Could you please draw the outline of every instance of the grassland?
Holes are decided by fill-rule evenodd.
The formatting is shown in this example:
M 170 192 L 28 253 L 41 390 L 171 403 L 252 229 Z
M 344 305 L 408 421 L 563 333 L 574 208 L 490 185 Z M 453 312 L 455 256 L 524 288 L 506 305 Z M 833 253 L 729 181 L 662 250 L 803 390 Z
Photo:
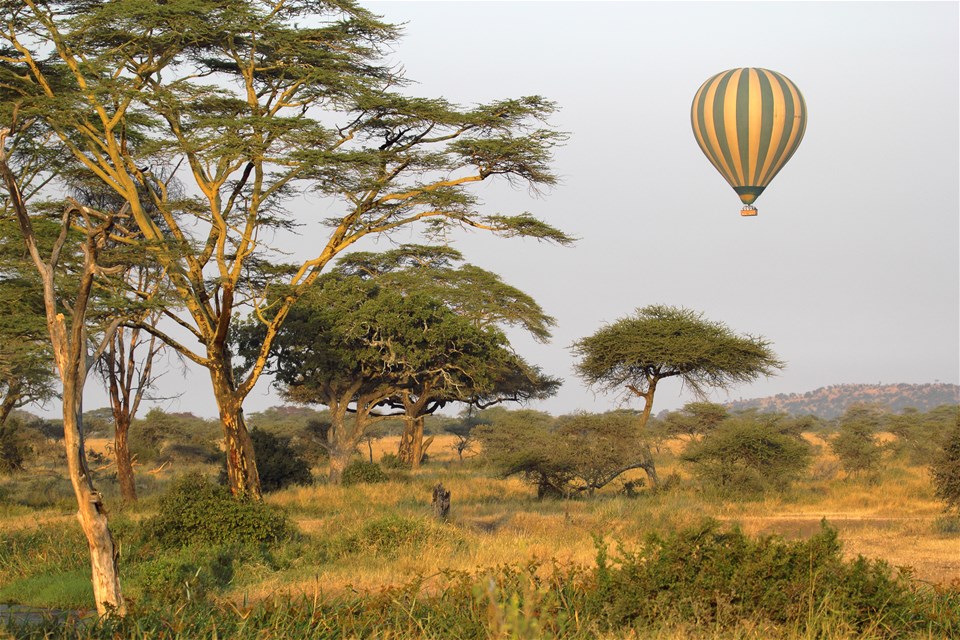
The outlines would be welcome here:
M 195 468 L 173 465 L 139 477 L 142 500 L 134 507 L 121 507 L 108 469 L 101 469 L 99 483 L 113 512 L 114 529 L 121 546 L 123 586 L 135 609 L 155 608 L 158 579 L 168 615 L 188 615 L 191 600 L 200 600 L 240 620 L 263 615 L 264 635 L 248 637 L 295 637 L 276 628 L 304 613 L 278 614 L 292 603 L 333 603 L 355 612 L 342 619 L 331 613 L 340 631 L 328 637 L 453 637 L 458 634 L 418 628 L 413 603 L 407 620 L 398 626 L 363 626 L 358 621 L 378 606 L 396 616 L 398 603 L 434 602 L 438 608 L 456 593 L 476 604 L 480 637 L 538 637 L 542 635 L 632 637 L 860 637 L 865 631 L 840 624 L 797 627 L 766 627 L 758 621 L 701 625 L 679 616 L 646 631 L 604 631 L 588 624 L 563 627 L 571 633 L 548 632 L 522 581 L 496 596 L 483 593 L 484 577 L 530 572 L 532 594 L 558 575 L 572 584 L 589 584 L 601 544 L 627 552 L 644 548 L 649 536 L 695 528 L 712 518 L 725 530 L 737 527 L 752 538 L 775 534 L 787 540 L 805 540 L 818 533 L 824 520 L 837 532 L 844 556 L 881 559 L 915 583 L 949 595 L 956 608 L 942 615 L 960 614 L 960 534 L 946 526 L 925 469 L 890 461 L 879 479 L 845 478 L 820 440 L 810 435 L 818 456 L 807 477 L 786 493 L 750 500 L 723 500 L 695 487 L 674 455 L 681 443 L 668 443 L 659 456 L 661 477 L 675 477 L 669 490 L 624 495 L 618 482 L 587 499 L 536 501 L 533 489 L 519 480 L 495 478 L 474 458 L 458 461 L 449 440 L 441 435 L 432 446 L 430 463 L 417 472 L 395 473 L 387 483 L 342 487 L 323 484 L 291 488 L 267 495 L 266 502 L 287 512 L 300 534 L 295 539 L 265 550 L 190 550 L 163 553 L 137 541 L 137 523 L 157 511 L 157 496 L 172 478 Z M 0 601 L 75 611 L 92 608 L 85 548 L 73 511 L 69 485 L 51 469 L 39 469 L 0 480 Z M 431 519 L 431 488 L 440 481 L 452 494 L 451 519 L 444 524 Z M 212 627 L 182 621 L 180 631 L 171 631 L 166 637 L 212 636 Z M 374 458 L 395 450 L 397 440 L 386 437 L 374 442 Z M 186 567 L 197 572 L 179 581 L 167 579 Z M 883 637 L 882 624 L 868 632 Z M 425 616 L 441 617 L 432 609 Z

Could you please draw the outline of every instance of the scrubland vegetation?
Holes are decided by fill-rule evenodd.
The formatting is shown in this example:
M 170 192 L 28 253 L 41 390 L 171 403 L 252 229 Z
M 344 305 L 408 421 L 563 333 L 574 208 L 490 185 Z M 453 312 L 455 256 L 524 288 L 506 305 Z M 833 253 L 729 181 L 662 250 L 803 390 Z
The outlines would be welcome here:
M 97 623 L 83 616 L 93 608 L 87 552 L 73 513 L 71 488 L 50 457 L 58 447 L 28 452 L 25 471 L 4 476 L 0 482 L 0 523 L 7 543 L 0 552 L 0 600 L 63 612 L 45 623 L 9 621 L 8 632 L 25 637 L 469 637 L 644 637 L 669 638 L 960 637 L 960 527 L 932 482 L 929 461 L 949 455 L 955 406 L 912 416 L 927 427 L 927 437 L 914 443 L 879 429 L 903 424 L 903 417 L 874 413 L 879 463 L 870 473 L 847 470 L 831 445 L 840 439 L 842 423 L 745 413 L 716 420 L 723 408 L 699 403 L 652 421 L 651 447 L 661 480 L 654 488 L 642 468 L 630 470 L 602 487 L 586 492 L 577 474 L 539 500 L 537 479 L 510 470 L 483 432 L 540 424 L 543 430 L 530 441 L 566 434 L 585 416 L 558 419 L 528 411 L 486 410 L 465 421 L 436 417 L 427 424 L 435 437 L 424 465 L 414 472 L 395 463 L 402 425 L 386 423 L 379 436 L 360 447 L 340 486 L 327 483 L 322 447 L 311 446 L 325 413 L 277 410 L 251 416 L 262 452 L 258 451 L 264 487 L 292 483 L 266 494 L 264 503 L 235 501 L 217 480 L 223 463 L 208 461 L 202 451 L 216 441 L 217 424 L 209 424 L 210 439 L 172 449 L 169 438 L 151 439 L 151 425 L 193 423 L 192 434 L 202 434 L 201 419 L 153 412 L 131 428 L 132 446 L 145 456 L 137 475 L 139 503 L 123 505 L 104 439 L 90 441 L 121 555 L 120 566 L 131 615 Z M 700 469 L 704 451 L 725 451 L 728 435 L 773 424 L 791 444 L 783 448 L 794 462 L 761 484 L 737 451 L 726 457 L 736 489 L 715 482 L 713 466 Z M 447 522 L 434 519 L 429 501 L 438 481 L 451 491 L 453 507 Z M 482 425 L 460 461 L 457 449 L 463 422 Z M 573 460 L 558 444 L 555 461 L 590 467 L 590 451 Z M 613 435 L 626 411 L 591 417 L 595 423 L 609 416 Z M 919 464 L 917 447 L 928 447 L 931 458 Z M 847 420 L 863 420 L 863 411 L 847 414 Z M 301 462 L 310 467 L 310 478 L 300 475 Z M 690 427 L 699 415 L 706 431 Z

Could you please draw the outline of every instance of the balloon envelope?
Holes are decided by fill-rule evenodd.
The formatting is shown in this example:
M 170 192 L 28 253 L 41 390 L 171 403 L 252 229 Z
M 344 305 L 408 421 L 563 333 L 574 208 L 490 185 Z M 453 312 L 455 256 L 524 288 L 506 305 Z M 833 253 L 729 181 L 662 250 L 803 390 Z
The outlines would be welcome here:
M 736 68 L 719 73 L 707 80 L 696 93 L 691 110 L 691 122 L 697 142 L 708 159 L 734 189 L 745 205 L 751 205 L 796 151 L 805 133 L 807 114 L 803 96 L 791 80 L 779 73 L 761 68 Z

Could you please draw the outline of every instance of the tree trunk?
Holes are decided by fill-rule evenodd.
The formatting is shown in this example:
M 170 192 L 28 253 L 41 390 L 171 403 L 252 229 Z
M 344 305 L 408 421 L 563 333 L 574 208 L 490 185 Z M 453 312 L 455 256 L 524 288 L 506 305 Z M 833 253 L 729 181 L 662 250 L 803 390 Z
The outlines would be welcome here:
M 406 414 L 403 419 L 404 421 L 404 427 L 398 447 L 397 457 L 400 464 L 412 467 L 412 452 L 414 432 L 414 420 Z
M 411 467 L 417 470 L 421 465 L 424 451 L 423 444 L 423 439 L 424 419 L 422 415 L 413 419 L 413 436 L 411 444 Z
M 123 502 L 131 504 L 137 501 L 134 473 L 127 438 L 130 425 L 129 416 L 124 416 L 119 419 L 115 419 L 115 435 L 114 446 L 119 486 Z
M 78 504 L 78 519 L 87 540 L 91 559 L 93 589 L 98 615 L 126 615 L 126 608 L 121 591 L 118 568 L 118 552 L 109 529 L 101 494 L 94 488 L 85 457 L 82 429 L 82 406 L 74 382 L 64 379 L 64 399 L 63 410 L 64 438 L 69 474 Z
M 417 470 L 421 465 L 427 449 L 433 439 L 424 440 L 424 430 L 425 416 L 413 417 L 407 413 L 404 417 L 404 429 L 398 449 L 398 458 L 400 462 Z
M 242 398 L 238 398 L 225 365 L 219 365 L 210 369 L 211 376 L 220 419 L 223 429 L 226 454 L 228 485 L 233 496 L 239 499 L 263 500 L 253 444 L 245 424 L 242 408 Z
M 348 427 L 346 417 L 349 397 L 346 402 L 333 402 L 329 405 L 331 412 L 331 426 L 328 432 L 329 452 L 329 469 L 328 476 L 330 483 L 338 485 L 342 483 L 342 475 L 349 463 L 364 435 L 363 423 L 365 418 L 361 411 L 355 412 L 352 428 Z
M 234 411 L 221 412 L 220 418 L 224 429 L 225 443 L 227 454 L 228 485 L 232 494 L 237 498 L 261 501 L 262 497 L 259 477 L 252 440 L 245 425 L 241 408 L 237 407 Z
M 351 458 L 354 452 L 353 450 L 346 450 L 335 447 L 330 449 L 329 468 L 328 478 L 331 484 L 340 485 L 342 482 L 342 476 L 344 471 L 349 464 Z
M 15 378 L 7 380 L 7 391 L 0 406 L 0 427 L 4 426 L 10 414 L 22 397 L 21 395 L 22 381 Z
M 648 380 L 648 387 L 646 393 L 640 394 L 644 401 L 644 405 L 640 421 L 639 429 L 641 437 L 645 437 L 647 425 L 652 412 L 653 402 L 658 379 L 653 378 Z M 652 488 L 658 487 L 659 483 L 658 477 L 652 452 L 649 446 L 646 446 L 644 452 L 645 458 L 641 466 L 647 475 Z

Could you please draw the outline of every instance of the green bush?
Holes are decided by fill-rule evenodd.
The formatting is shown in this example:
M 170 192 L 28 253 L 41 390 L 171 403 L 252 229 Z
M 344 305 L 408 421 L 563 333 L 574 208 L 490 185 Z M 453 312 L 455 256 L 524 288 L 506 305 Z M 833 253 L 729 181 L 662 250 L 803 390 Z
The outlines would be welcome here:
M 953 510 L 960 513 L 960 416 L 958 416 L 957 421 L 942 449 L 932 461 L 930 469 L 937 497 L 946 503 L 947 510 Z
M 266 492 L 276 491 L 291 485 L 307 485 L 312 483 L 312 478 L 308 464 L 291 445 L 289 439 L 279 437 L 261 429 L 253 429 L 250 433 L 253 443 L 262 490 Z
M 135 565 L 134 583 L 139 586 L 141 598 L 167 605 L 173 605 L 206 601 L 211 593 L 226 586 L 233 579 L 235 558 L 231 550 L 222 548 L 200 547 L 189 547 L 156 557 Z
M 881 637 L 900 637 L 909 632 L 927 631 L 940 638 L 958 630 L 948 611 L 924 610 L 923 599 L 930 594 L 919 593 L 906 574 L 896 574 L 885 562 L 863 559 L 845 562 L 836 531 L 824 525 L 819 533 L 807 540 L 787 542 L 775 536 L 751 539 L 738 530 L 723 532 L 714 521 L 700 526 L 662 536 L 652 535 L 639 553 L 623 552 L 610 563 L 605 546 L 599 545 L 595 611 L 611 629 L 642 626 L 663 619 L 686 620 L 700 627 L 726 628 L 746 619 L 810 631 L 809 625 L 829 623 L 849 631 L 844 636 L 858 637 L 866 631 Z M 954 614 L 960 602 L 951 604 Z
M 778 432 L 775 422 L 759 421 L 750 417 L 735 417 L 725 421 L 704 437 L 702 441 L 692 441 L 681 456 L 683 460 L 694 465 L 694 473 L 705 487 L 713 488 L 724 494 L 732 496 L 761 493 L 767 490 L 784 490 L 809 467 L 811 457 L 808 445 L 798 437 Z
M 379 463 L 383 469 L 394 470 L 400 470 L 408 467 L 400 459 L 397 454 L 391 453 L 386 453 L 381 456 Z
M 12 473 L 23 470 L 26 461 L 31 452 L 29 444 L 20 427 L 19 421 L 11 416 L 4 425 L 0 425 L 0 474 Z
M 354 460 L 343 470 L 341 481 L 344 486 L 360 484 L 368 484 L 384 482 L 389 479 L 378 464 L 360 460 Z
M 159 514 L 144 521 L 141 526 L 141 537 L 146 542 L 153 541 L 165 548 L 178 548 L 194 544 L 271 543 L 290 537 L 293 530 L 286 517 L 281 511 L 261 503 L 234 499 L 225 488 L 211 482 L 200 473 L 191 473 L 178 478 L 159 501 Z

